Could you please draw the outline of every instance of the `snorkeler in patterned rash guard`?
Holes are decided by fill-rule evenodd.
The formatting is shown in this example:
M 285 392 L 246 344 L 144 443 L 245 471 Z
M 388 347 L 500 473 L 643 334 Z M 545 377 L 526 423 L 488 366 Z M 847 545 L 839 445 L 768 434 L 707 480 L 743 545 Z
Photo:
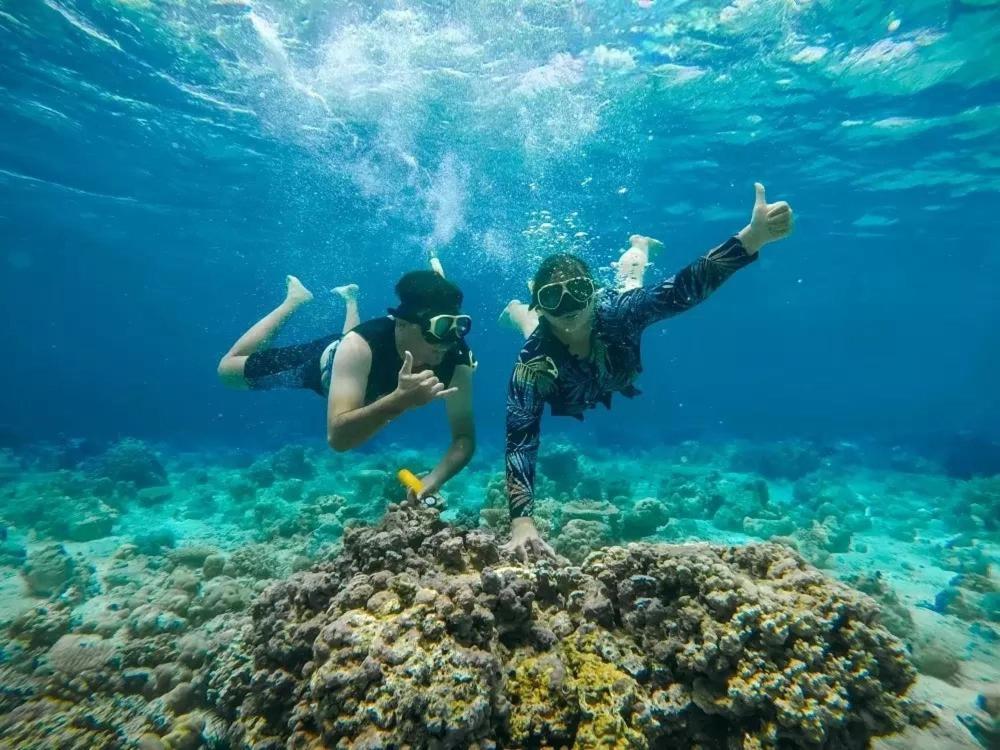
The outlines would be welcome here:
M 532 283 L 531 309 L 539 311 L 539 323 L 522 348 L 508 385 L 506 423 L 506 476 L 513 536 L 506 548 L 525 560 L 530 553 L 553 554 L 551 547 L 541 539 L 531 517 L 534 498 L 535 465 L 540 442 L 540 428 L 544 405 L 548 403 L 554 416 L 569 416 L 582 420 L 584 412 L 602 402 L 609 409 L 614 391 L 631 398 L 639 393 L 633 384 L 641 371 L 640 336 L 648 326 L 696 306 L 720 287 L 733 273 L 755 261 L 762 245 L 787 237 L 792 229 L 792 210 L 786 202 L 767 204 L 763 185 L 755 183 L 756 197 L 750 224 L 728 240 L 665 281 L 620 292 L 598 289 L 585 262 L 569 253 L 545 258 Z

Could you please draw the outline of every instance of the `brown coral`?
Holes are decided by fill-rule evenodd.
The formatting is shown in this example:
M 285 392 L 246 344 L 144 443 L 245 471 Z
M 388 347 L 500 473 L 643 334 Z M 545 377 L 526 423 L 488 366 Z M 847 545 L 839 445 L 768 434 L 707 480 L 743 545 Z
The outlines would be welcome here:
M 49 649 L 48 657 L 50 665 L 58 671 L 66 675 L 73 675 L 83 672 L 101 669 L 110 661 L 114 653 L 114 643 L 100 636 L 94 635 L 84 635 L 68 634 L 63 636 Z
M 253 649 L 252 680 L 231 690 L 241 703 L 234 731 L 245 743 L 281 746 L 367 746 L 468 747 L 473 745 L 653 747 L 863 748 L 874 735 L 900 730 L 912 714 L 905 693 L 916 676 L 899 642 L 879 624 L 877 604 L 820 574 L 783 546 L 769 545 L 738 547 L 639 545 L 608 548 L 589 557 L 582 568 L 546 560 L 529 568 L 503 563 L 492 540 L 445 526 L 429 509 L 394 506 L 378 527 L 348 530 L 341 555 L 331 563 L 272 586 L 253 607 L 254 625 L 247 644 Z

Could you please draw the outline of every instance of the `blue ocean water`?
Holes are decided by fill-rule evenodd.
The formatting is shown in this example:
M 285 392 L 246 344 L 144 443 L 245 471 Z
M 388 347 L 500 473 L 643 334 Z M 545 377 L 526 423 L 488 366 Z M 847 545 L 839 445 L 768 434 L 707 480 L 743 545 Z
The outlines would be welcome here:
M 796 211 L 797 232 L 703 307 L 647 336 L 643 401 L 594 418 L 573 439 L 634 441 L 720 432 L 753 436 L 906 436 L 931 432 L 996 433 L 1000 411 L 995 385 L 1000 341 L 996 277 L 997 116 L 996 7 L 961 2 L 869 3 L 849 10 L 832 2 L 636 3 L 157 3 L 152 2 L 5 2 L 0 20 L 4 48 L 0 172 L 6 372 L 1 413 L 12 438 L 133 435 L 189 443 L 312 436 L 320 425 L 318 406 L 302 393 L 248 397 L 221 391 L 212 375 L 218 356 L 244 328 L 281 299 L 284 274 L 297 273 L 322 298 L 283 332 L 283 341 L 305 340 L 339 328 L 341 310 L 325 289 L 351 280 L 362 285 L 362 314 L 377 315 L 392 301 L 391 285 L 403 271 L 425 265 L 427 248 L 437 248 L 451 277 L 462 285 L 477 326 L 472 341 L 481 363 L 475 396 L 484 439 L 500 438 L 503 391 L 519 337 L 492 323 L 507 300 L 522 296 L 536 261 L 551 249 L 573 249 L 606 268 L 634 231 L 660 238 L 668 249 L 648 273 L 665 277 L 745 224 L 757 179 Z M 404 435 L 421 434 L 415 419 Z
M 910 741 L 909 747 L 986 747 L 997 738 L 999 508 L 1000 504 L 1000 244 L 1000 5 L 990 0 L 835 1 L 831 0 L 520 0 L 320 2 L 316 0 L 0 0 L 0 349 L 6 354 L 0 400 L 0 532 L 0 669 L 0 748 L 6 719 L 31 696 L 71 694 L 42 681 L 35 664 L 72 664 L 63 638 L 99 638 L 130 670 L 155 668 L 122 645 L 171 633 L 221 640 L 268 582 L 331 556 L 353 521 L 381 519 L 398 465 L 429 468 L 448 442 L 442 405 L 408 412 L 357 452 L 336 456 L 325 447 L 325 403 L 310 392 L 232 392 L 217 382 L 217 361 L 243 331 L 283 299 L 286 273 L 298 276 L 316 295 L 282 329 L 275 344 L 303 342 L 340 330 L 345 309 L 331 287 L 358 283 L 362 319 L 385 314 L 396 279 L 438 255 L 474 319 L 476 458 L 451 484 L 453 519 L 508 534 L 502 487 L 505 391 L 523 337 L 496 321 L 548 253 L 575 251 L 610 285 L 615 262 L 635 232 L 664 242 L 645 281 L 664 279 L 742 228 L 750 218 L 756 180 L 795 209 L 795 231 L 697 308 L 654 327 L 643 338 L 642 395 L 575 420 L 544 418 L 538 517 L 545 536 L 575 564 L 594 548 L 636 540 L 740 544 L 774 539 L 796 548 L 807 561 L 879 600 L 887 624 L 918 664 L 917 697 L 945 706 L 944 734 Z M 100 688 L 165 737 L 184 724 L 158 718 L 159 705 L 124 705 L 113 681 Z M 201 673 L 190 702 L 203 710 L 218 699 Z M 201 668 L 172 653 L 160 661 Z M 65 747 L 99 747 L 86 735 Z

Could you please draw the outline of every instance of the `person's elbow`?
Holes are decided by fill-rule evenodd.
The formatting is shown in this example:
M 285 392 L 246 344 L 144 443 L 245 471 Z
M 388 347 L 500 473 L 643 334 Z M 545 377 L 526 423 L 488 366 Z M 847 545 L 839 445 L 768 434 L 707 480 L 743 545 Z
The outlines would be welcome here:
M 353 448 L 353 444 L 344 433 L 344 431 L 340 429 L 335 425 L 329 425 L 327 433 L 327 443 L 332 450 L 339 453 L 347 452 Z
M 474 454 L 477 446 L 476 439 L 474 434 L 464 434 L 456 437 L 455 442 L 459 444 L 466 460 L 469 460 Z

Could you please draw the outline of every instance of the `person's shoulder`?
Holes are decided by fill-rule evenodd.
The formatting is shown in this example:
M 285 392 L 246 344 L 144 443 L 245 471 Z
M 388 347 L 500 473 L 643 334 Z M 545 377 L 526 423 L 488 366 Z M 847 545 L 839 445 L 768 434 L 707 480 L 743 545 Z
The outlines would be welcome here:
M 526 341 L 518 356 L 513 373 L 513 380 L 517 383 L 540 385 L 555 381 L 558 376 L 558 367 L 555 359 L 549 351 L 544 337 L 537 329 Z
M 537 328 L 525 341 L 518 354 L 516 364 L 522 364 L 539 355 L 542 350 L 542 343 L 539 337 Z
M 373 336 L 378 335 L 384 335 L 390 331 L 394 331 L 395 327 L 395 323 L 394 319 L 388 316 L 380 316 L 382 317 L 373 318 L 362 322 L 352 329 L 351 333 L 357 333 L 361 338 L 368 339 Z
M 357 361 L 370 361 L 372 357 L 372 350 L 368 341 L 360 334 L 353 330 L 343 335 L 337 347 L 337 358 L 341 360 L 348 358 Z

